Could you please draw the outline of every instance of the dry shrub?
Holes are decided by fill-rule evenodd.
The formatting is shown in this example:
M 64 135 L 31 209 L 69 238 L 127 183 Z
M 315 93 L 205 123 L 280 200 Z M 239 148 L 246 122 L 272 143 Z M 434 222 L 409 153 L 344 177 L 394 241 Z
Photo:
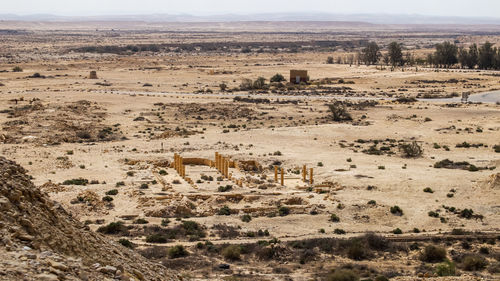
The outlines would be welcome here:
M 414 141 L 411 143 L 400 144 L 399 149 L 402 153 L 404 157 L 411 158 L 415 158 L 419 157 L 423 154 L 423 150 L 421 146 L 415 141 Z
M 421 254 L 420 259 L 425 262 L 435 263 L 444 261 L 446 258 L 446 251 L 444 248 L 435 246 L 433 245 L 428 245 Z

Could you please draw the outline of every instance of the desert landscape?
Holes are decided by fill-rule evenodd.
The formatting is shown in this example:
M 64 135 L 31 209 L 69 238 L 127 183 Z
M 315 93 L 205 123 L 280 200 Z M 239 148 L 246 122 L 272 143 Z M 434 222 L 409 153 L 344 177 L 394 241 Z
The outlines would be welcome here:
M 0 26 L 0 206 L 1 210 L 0 275 L 1 280 L 422 280 L 499 280 L 500 272 L 500 72 L 496 66 L 467 68 L 458 61 L 450 65 L 429 60 L 443 42 L 469 51 L 475 43 L 482 53 L 485 42 L 500 49 L 500 26 L 385 25 L 324 22 L 171 23 L 77 22 L 70 23 L 1 21 Z M 395 62 L 390 54 L 392 41 L 402 45 L 401 59 Z M 377 46 L 375 63 L 367 63 L 368 46 Z M 500 50 L 491 56 L 500 63 Z

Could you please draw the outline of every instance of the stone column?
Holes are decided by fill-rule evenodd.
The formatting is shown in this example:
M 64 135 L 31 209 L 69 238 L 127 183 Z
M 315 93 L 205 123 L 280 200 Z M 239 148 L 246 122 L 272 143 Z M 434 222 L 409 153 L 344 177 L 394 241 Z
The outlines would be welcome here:
M 223 156 L 221 155 L 219 155 L 219 160 L 218 171 L 222 173 L 223 160 Z
M 284 186 L 284 168 L 281 168 L 281 186 Z
M 307 169 L 306 165 L 303 165 L 302 174 L 304 183 L 305 182 L 307 182 L 306 179 L 307 173 Z
M 309 179 L 311 186 L 314 182 L 313 177 L 313 168 L 310 168 L 310 179 Z
M 182 167 L 185 165 L 181 162 L 183 162 L 182 159 L 182 158 L 183 157 L 179 156 L 179 170 L 182 177 Z

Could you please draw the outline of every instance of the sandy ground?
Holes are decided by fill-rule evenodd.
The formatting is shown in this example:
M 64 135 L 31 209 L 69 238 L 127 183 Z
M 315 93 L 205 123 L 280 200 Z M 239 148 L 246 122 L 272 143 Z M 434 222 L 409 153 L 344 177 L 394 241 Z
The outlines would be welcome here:
M 354 118 L 354 122 L 336 122 L 331 120 L 327 105 L 338 97 L 393 98 L 423 94 L 445 95 L 465 92 L 480 93 L 500 90 L 500 77 L 493 71 L 438 70 L 422 68 L 391 69 L 372 66 L 326 65 L 326 53 L 310 52 L 294 54 L 164 54 L 160 56 L 111 56 L 43 60 L 35 59 L 15 63 L 2 61 L 0 69 L 10 70 L 15 64 L 23 67 L 23 72 L 0 73 L 0 121 L 2 125 L 0 153 L 27 168 L 35 183 L 50 193 L 51 198 L 63 204 L 79 220 L 88 222 L 93 230 L 109 222 L 124 221 L 129 225 L 137 218 L 144 218 L 153 226 L 170 216 L 172 226 L 181 224 L 173 218 L 187 216 L 209 229 L 210 240 L 216 243 L 237 243 L 259 239 L 244 237 L 228 239 L 217 236 L 212 226 L 222 223 L 237 227 L 243 233 L 267 229 L 271 236 L 285 241 L 316 237 L 337 237 L 335 229 L 344 229 L 348 236 L 370 232 L 391 236 L 395 227 L 407 234 L 417 228 L 426 233 L 438 233 L 460 228 L 472 231 L 500 232 L 499 177 L 500 157 L 493 147 L 500 144 L 500 106 L 494 103 L 450 105 L 446 102 L 426 101 L 406 104 L 383 99 L 374 106 L 346 107 Z M 287 92 L 292 98 L 271 98 L 268 104 L 237 102 L 233 98 L 251 93 L 241 91 L 221 92 L 218 84 L 226 83 L 229 89 L 238 87 L 243 78 L 270 77 L 278 72 L 286 75 L 291 68 L 309 69 L 309 74 L 318 84 Z M 217 179 L 221 174 L 209 166 L 186 166 L 186 173 L 195 183 L 189 184 L 164 162 L 172 163 L 174 152 L 186 157 L 213 159 L 215 151 L 236 161 L 254 160 L 264 168 L 254 173 L 229 168 L 235 179 L 245 179 L 242 188 L 230 179 Z M 481 169 L 475 172 L 461 169 L 434 168 L 435 163 L 445 159 L 468 162 Z M 422 157 L 404 158 L 397 145 L 414 141 L 423 148 Z M 331 88 L 347 86 L 349 90 L 336 94 L 324 93 L 320 80 L 328 78 L 334 82 L 325 86 Z M 303 165 L 314 169 L 314 185 L 302 181 L 299 172 Z M 285 168 L 285 186 L 274 183 L 273 164 Z M 468 220 L 448 210 L 450 206 L 459 210 L 472 209 L 476 217 Z M 389 148 L 381 155 L 372 155 L 362 152 L 374 144 L 378 140 L 376 148 Z M 78 177 L 90 182 L 84 186 L 61 183 Z M 110 204 L 100 200 L 112 189 L 119 190 Z M 233 211 L 229 217 L 216 214 L 225 205 Z M 286 206 L 291 210 L 288 216 L 278 216 L 279 206 Z M 392 215 L 389 209 L 397 205 L 404 211 L 402 216 Z M 143 236 L 129 238 L 139 245 L 147 245 Z M 97 70 L 98 80 L 87 79 L 90 70 Z M 218 192 L 218 186 L 233 185 L 229 192 Z M 168 245 L 182 243 L 194 245 L 185 239 L 170 241 Z M 240 217 L 244 214 L 252 215 L 252 220 L 245 224 Z M 478 146 L 467 148 L 455 147 L 465 142 Z M 333 213 L 341 219 L 337 224 L 329 220 Z M 76 198 L 91 194 L 91 198 L 83 203 Z M 85 130 L 90 138 L 74 139 Z M 25 78 L 36 72 L 47 78 Z M 338 84 L 340 78 L 353 84 Z M 428 216 L 434 210 L 440 218 Z M 202 175 L 214 177 L 210 183 Z M 259 95 L 265 99 L 271 92 Z M 434 193 L 423 192 L 430 187 Z M 278 88 L 276 95 L 285 94 Z

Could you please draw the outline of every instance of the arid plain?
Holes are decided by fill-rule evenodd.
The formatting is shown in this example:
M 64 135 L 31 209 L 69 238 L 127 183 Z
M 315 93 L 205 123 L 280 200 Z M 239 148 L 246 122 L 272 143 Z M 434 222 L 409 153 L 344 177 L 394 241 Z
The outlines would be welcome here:
M 500 72 L 491 70 L 439 69 L 424 65 L 390 67 L 384 64 L 366 66 L 353 59 L 368 39 L 383 47 L 392 41 L 399 41 L 412 56 L 424 59 L 438 42 L 453 41 L 468 47 L 471 43 L 500 42 L 499 30 L 484 32 L 469 28 L 397 26 L 332 25 L 290 23 L 262 28 L 262 24 L 234 25 L 178 25 L 129 27 L 116 24 L 97 30 L 89 23 L 74 24 L 58 30 L 52 24 L 29 24 L 3 23 L 0 59 L 0 155 L 24 167 L 35 185 L 87 227 L 165 267 L 186 280 L 330 280 L 347 271 L 368 280 L 435 278 L 442 280 L 494 280 L 499 277 L 500 239 Z M 287 80 L 291 69 L 308 70 L 309 83 L 270 82 L 272 76 L 280 74 Z M 425 259 L 430 246 L 446 250 L 446 259 Z M 447 260 L 458 267 L 452 276 L 442 277 L 438 268 L 448 265 Z M 334 119 L 331 108 L 340 108 L 352 118 Z M 248 90 L 245 83 L 265 77 L 264 85 Z M 217 168 L 216 153 L 223 156 L 229 172 Z M 485 264 L 472 269 L 467 266 L 471 258 Z M 185 159 L 178 171 L 174 154 Z M 464 92 L 471 94 L 468 103 L 459 102 Z M 297 25 L 300 32 L 288 32 L 288 25 Z M 107 272 L 109 278 L 124 276 Z M 419 150 L 414 156 L 408 149 Z

